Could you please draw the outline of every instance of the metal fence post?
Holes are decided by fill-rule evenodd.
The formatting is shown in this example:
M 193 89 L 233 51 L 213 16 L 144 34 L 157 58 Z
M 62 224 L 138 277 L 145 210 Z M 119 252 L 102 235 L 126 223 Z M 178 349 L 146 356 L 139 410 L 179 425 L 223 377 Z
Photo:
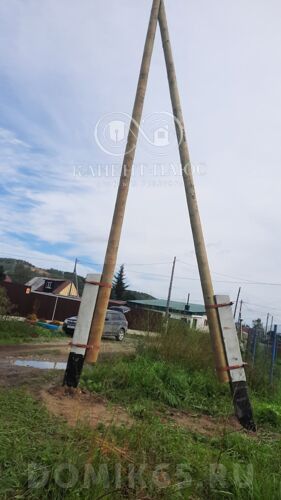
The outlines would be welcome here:
M 276 358 L 277 346 L 277 325 L 274 325 L 273 337 L 272 342 L 271 360 L 270 373 L 270 383 L 272 386 L 273 382 L 274 370 L 274 366 Z

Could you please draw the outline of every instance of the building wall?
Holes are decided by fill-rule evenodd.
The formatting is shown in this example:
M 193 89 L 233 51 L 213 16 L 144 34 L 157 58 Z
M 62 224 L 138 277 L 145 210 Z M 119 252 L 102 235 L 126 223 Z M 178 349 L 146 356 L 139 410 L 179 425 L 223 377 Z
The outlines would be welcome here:
M 48 320 L 52 319 L 53 313 L 55 308 L 55 314 L 54 319 L 62 321 L 66 318 L 72 316 L 76 316 L 78 313 L 80 302 L 80 298 L 70 298 L 62 296 L 56 296 L 52 294 L 36 292 L 31 292 L 27 293 L 29 287 L 20 284 L 12 283 L 2 283 L 2 285 L 6 290 L 8 296 L 14 307 L 14 313 L 24 317 L 28 316 L 30 314 L 35 313 L 38 318 L 43 318 Z M 55 303 L 58 297 L 57 304 Z
M 19 316 L 25 317 L 33 313 L 39 318 L 51 320 L 55 311 L 54 319 L 62 321 L 69 317 L 78 315 L 81 300 L 80 298 L 56 295 L 47 293 L 35 292 L 31 292 L 29 287 L 25 285 L 14 283 L 8 283 L 4 282 L 0 285 L 5 289 L 10 300 L 14 307 L 12 314 L 16 314 Z M 115 305 L 120 305 L 120 301 L 110 301 L 108 306 Z
M 134 308 L 130 310 L 126 315 L 127 320 L 129 329 L 142 331 L 147 332 L 160 332 L 163 322 L 163 314 L 160 312 L 147 309 L 148 310 Z
M 137 308 L 132 308 L 130 312 L 126 314 L 127 319 L 129 328 L 144 331 L 156 332 L 160 332 L 163 325 L 163 323 L 165 312 L 156 311 L 152 309 L 146 309 L 139 307 L 135 307 Z M 170 318 L 184 321 L 188 324 L 193 328 L 204 331 L 208 331 L 207 320 L 207 315 L 185 315 L 180 313 L 170 312 Z
M 172 313 L 171 312 L 170 317 L 174 319 L 178 319 L 186 322 L 192 328 L 204 331 L 208 331 L 207 319 L 207 315 L 185 315 L 178 313 Z
M 63 296 L 69 296 L 69 295 L 77 297 L 78 296 L 78 292 L 74 284 L 75 283 L 70 284 L 66 286 L 63 290 L 60 291 L 58 295 Z

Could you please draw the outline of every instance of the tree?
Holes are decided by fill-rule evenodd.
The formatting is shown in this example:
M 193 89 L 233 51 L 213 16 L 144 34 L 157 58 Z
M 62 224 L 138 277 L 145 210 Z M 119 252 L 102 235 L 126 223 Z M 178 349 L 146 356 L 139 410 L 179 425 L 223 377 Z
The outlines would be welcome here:
M 126 278 L 124 269 L 124 265 L 123 263 L 120 267 L 119 271 L 115 274 L 113 281 L 112 294 L 111 293 L 112 298 L 118 300 L 122 300 L 124 296 L 125 292 L 128 287 L 128 285 L 126 282 Z
M 13 306 L 8 297 L 6 291 L 3 287 L 0 287 L 0 316 L 4 316 L 12 312 Z
M 255 330 L 257 334 L 263 334 L 264 332 L 264 327 L 262 322 L 260 318 L 259 318 L 255 320 L 253 320 L 252 325 L 253 325 L 253 329 Z
M 5 273 L 3 265 L 0 265 L 0 282 L 4 281 L 6 276 L 6 273 Z
M 13 276 L 14 274 L 14 281 L 19 283 L 24 284 L 31 279 L 32 276 L 33 278 L 33 274 L 30 268 L 26 266 L 23 262 L 19 261 L 18 261 L 15 266 Z

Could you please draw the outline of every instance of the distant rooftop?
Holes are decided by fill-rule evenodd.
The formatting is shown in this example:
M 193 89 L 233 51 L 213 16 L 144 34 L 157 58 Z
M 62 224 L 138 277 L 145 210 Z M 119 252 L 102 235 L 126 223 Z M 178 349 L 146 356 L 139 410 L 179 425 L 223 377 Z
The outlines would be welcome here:
M 67 289 L 67 287 L 71 286 L 69 292 L 75 292 L 70 294 L 75 296 L 79 295 L 73 282 L 67 279 L 62 278 L 58 278 L 46 277 L 38 276 L 40 277 L 35 277 L 30 280 L 24 284 L 28 287 L 31 287 L 31 292 L 36 292 L 45 293 L 43 292 L 51 293 L 55 295 L 64 295 L 63 290 Z
M 185 313 L 194 314 L 198 314 L 200 315 L 205 314 L 205 306 L 198 304 L 189 303 L 187 309 L 187 304 L 184 302 L 170 301 L 170 312 Z M 165 311 L 166 309 L 167 301 L 164 299 L 151 299 L 147 300 L 129 300 L 126 302 L 132 306 L 132 307 L 136 306 L 143 306 L 143 308 L 154 309 L 154 310 Z

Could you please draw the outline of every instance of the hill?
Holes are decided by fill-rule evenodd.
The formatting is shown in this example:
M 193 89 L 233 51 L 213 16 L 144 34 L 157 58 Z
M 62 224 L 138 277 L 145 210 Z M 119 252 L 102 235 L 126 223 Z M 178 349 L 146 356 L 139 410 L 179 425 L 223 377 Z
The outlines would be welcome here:
M 4 272 L 10 276 L 13 282 L 24 284 L 25 283 L 34 277 L 41 276 L 73 280 L 73 272 L 67 272 L 52 268 L 45 269 L 35 266 L 27 261 L 10 258 L 0 258 L 0 268 L 2 267 Z M 135 300 L 154 299 L 151 295 L 142 292 L 127 290 L 124 299 L 127 300 Z M 83 291 L 85 280 L 83 276 L 77 275 L 79 295 L 81 296 Z

